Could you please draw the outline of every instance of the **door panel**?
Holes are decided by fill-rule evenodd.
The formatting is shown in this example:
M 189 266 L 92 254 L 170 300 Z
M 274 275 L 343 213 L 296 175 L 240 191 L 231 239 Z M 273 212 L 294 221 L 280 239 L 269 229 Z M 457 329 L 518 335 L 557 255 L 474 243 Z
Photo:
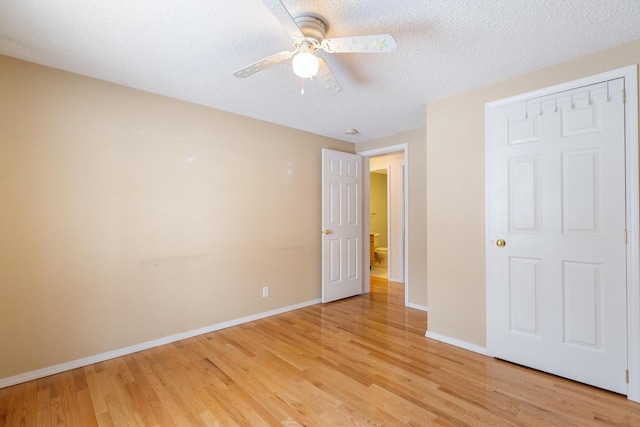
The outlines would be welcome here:
M 502 106 L 487 111 L 488 151 L 487 150 L 490 234 L 494 244 L 489 248 L 495 300 L 491 344 L 496 357 L 625 394 L 627 390 L 624 374 L 627 366 L 626 291 L 626 252 L 624 234 L 626 228 L 624 110 L 622 95 L 625 79 L 617 79 L 556 94 Z M 495 246 L 496 239 L 505 239 L 504 247 Z
M 538 336 L 540 335 L 539 328 L 539 296 L 540 274 L 540 259 L 519 258 L 513 257 L 510 260 L 510 282 L 509 286 L 510 296 L 509 306 L 510 312 L 510 330 L 515 332 Z
M 514 233 L 518 232 L 523 233 L 539 233 L 540 217 L 540 195 L 538 157 L 528 158 L 516 158 L 510 159 L 509 171 L 510 173 L 509 215 L 510 231 Z
M 352 154 L 323 149 L 322 153 L 323 159 L 323 192 L 322 215 L 323 220 L 322 301 L 327 302 L 355 295 L 361 294 L 363 290 L 362 265 L 362 247 L 363 220 L 362 209 L 363 198 L 362 191 L 362 157 Z
M 602 350 L 601 342 L 602 330 L 601 307 L 603 305 L 601 287 L 601 265 L 592 263 L 565 262 L 563 264 L 564 329 L 564 342 L 592 350 L 595 349 Z
M 575 234 L 599 234 L 600 225 L 599 211 L 601 210 L 600 201 L 600 179 L 599 174 L 600 150 L 589 150 L 580 152 L 563 153 L 563 172 L 562 176 L 563 192 L 562 214 L 563 218 L 563 232 Z

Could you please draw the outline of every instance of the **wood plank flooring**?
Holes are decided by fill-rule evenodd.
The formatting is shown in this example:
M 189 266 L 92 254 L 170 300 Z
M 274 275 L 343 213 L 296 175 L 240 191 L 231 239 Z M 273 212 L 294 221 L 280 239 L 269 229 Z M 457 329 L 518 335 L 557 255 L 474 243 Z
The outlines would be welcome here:
M 321 304 L 92 365 L 0 390 L 0 426 L 274 426 L 432 426 L 640 426 L 640 404 L 629 402 L 625 397 L 489 358 L 425 338 L 427 314 L 404 306 L 403 285 L 373 278 L 371 293 L 325 305 Z

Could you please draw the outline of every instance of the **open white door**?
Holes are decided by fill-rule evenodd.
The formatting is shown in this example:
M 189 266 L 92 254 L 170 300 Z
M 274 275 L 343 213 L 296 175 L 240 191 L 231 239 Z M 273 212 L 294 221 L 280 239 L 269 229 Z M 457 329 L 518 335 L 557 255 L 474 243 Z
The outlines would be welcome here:
M 322 260 L 322 302 L 325 303 L 363 293 L 362 261 L 363 206 L 363 164 L 361 156 L 331 150 L 322 149 L 322 219 L 323 223 Z

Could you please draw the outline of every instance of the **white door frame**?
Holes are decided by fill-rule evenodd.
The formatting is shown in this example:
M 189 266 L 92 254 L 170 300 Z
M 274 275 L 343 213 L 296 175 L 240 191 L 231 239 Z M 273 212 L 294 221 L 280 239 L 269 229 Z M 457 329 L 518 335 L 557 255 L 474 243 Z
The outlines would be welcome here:
M 638 95 L 637 64 L 619 69 L 508 98 L 485 104 L 485 112 L 492 108 L 568 90 L 609 80 L 624 78 L 626 95 L 625 114 L 626 204 L 628 244 L 626 249 L 627 261 L 627 361 L 629 373 L 628 399 L 640 403 L 640 243 L 639 228 L 640 216 L 638 142 Z M 491 246 L 491 222 L 489 204 L 492 195 L 488 183 L 489 178 L 488 151 L 485 156 L 486 220 L 486 292 L 487 334 L 487 356 L 493 356 L 492 339 L 496 327 L 490 315 L 494 310 L 493 304 L 495 290 L 491 268 L 493 264 Z M 489 139 L 487 134 L 485 140 Z
M 363 281 L 363 293 L 370 293 L 370 268 L 371 264 L 370 253 L 370 237 L 368 233 L 370 229 L 370 197 L 369 193 L 370 189 L 370 162 L 368 157 L 362 156 L 363 174 L 362 193 L 363 191 L 362 206 L 363 207 L 362 214 L 363 231 L 362 242 L 362 266 L 361 266 Z
M 357 152 L 360 155 L 367 159 L 371 157 L 387 154 L 403 152 L 404 158 L 403 181 L 404 179 L 403 190 L 403 203 L 404 233 L 403 240 L 404 260 L 403 267 L 404 271 L 405 299 L 405 306 L 412 307 L 409 301 L 409 292 L 408 261 L 409 256 L 408 247 L 408 232 L 409 228 L 408 215 L 408 165 L 409 161 L 408 150 L 409 150 L 408 143 L 404 143 L 387 147 Z M 364 185 L 363 192 L 364 199 L 366 200 L 365 205 L 369 207 L 370 201 L 370 183 L 368 179 Z M 363 237 L 369 238 L 370 228 L 370 223 L 366 220 L 364 223 Z M 365 285 L 368 291 L 369 281 Z M 418 306 L 413 308 L 423 309 Z M 363 216 L 368 217 L 368 215 Z

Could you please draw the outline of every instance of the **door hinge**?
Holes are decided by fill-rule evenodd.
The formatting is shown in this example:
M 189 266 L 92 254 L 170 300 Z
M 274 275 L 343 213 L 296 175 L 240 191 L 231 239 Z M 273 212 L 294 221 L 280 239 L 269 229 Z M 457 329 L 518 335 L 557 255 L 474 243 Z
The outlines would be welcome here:
M 626 89 L 622 89 L 622 99 L 624 105 L 626 102 Z
M 626 229 L 625 229 L 623 234 L 624 236 L 624 244 L 627 244 L 628 242 L 628 234 Z
M 629 383 L 629 371 L 627 368 L 625 371 L 625 381 L 628 385 Z

